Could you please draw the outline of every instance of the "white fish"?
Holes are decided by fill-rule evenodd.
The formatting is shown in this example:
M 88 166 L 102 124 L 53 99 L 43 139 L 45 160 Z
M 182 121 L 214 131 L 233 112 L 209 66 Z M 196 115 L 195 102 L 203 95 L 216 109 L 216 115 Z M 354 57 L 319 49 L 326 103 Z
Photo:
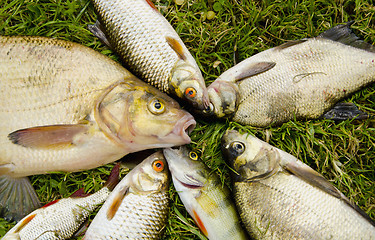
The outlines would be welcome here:
M 117 52 L 128 69 L 141 79 L 153 85 L 162 91 L 169 93 L 188 102 L 198 109 L 206 109 L 209 105 L 207 91 L 203 77 L 199 68 L 196 62 L 176 32 L 168 22 L 156 8 L 150 0 L 92 0 L 95 10 L 99 16 L 100 24 L 89 26 L 89 29 L 104 42 Z
M 166 226 L 169 209 L 168 195 L 167 191 L 169 186 L 169 174 L 167 164 L 161 152 L 156 152 L 147 158 L 128 173 L 115 188 L 101 208 L 90 225 L 83 239 L 87 240 L 122 239 L 161 239 L 164 227 Z
M 75 43 L 40 37 L 0 37 L 0 103 L 0 211 L 8 219 L 21 219 L 38 205 L 37 197 L 31 193 L 32 189 L 29 182 L 23 177 L 38 174 L 43 174 L 56 171 L 75 172 L 94 168 L 119 159 L 128 153 L 150 148 L 167 147 L 189 143 L 190 139 L 186 133 L 196 126 L 193 117 L 187 112 L 181 109 L 177 102 L 165 94 L 138 79 L 120 65 L 106 56 L 91 49 Z
M 224 72 L 208 87 L 209 97 L 214 107 L 211 112 L 218 117 L 228 117 L 237 122 L 248 125 L 263 127 L 288 121 L 294 118 L 299 119 L 310 119 L 319 117 L 334 106 L 340 100 L 363 87 L 375 81 L 375 47 L 360 40 L 349 29 L 352 22 L 345 25 L 339 25 L 323 33 L 318 37 L 289 42 L 277 47 L 266 50 L 248 58 Z M 341 115 L 342 105 L 334 115 Z M 350 104 L 349 111 L 353 110 Z M 358 114 L 357 110 L 354 115 Z
M 225 133 L 222 140 L 222 149 L 234 171 L 233 176 L 235 200 L 242 219 L 250 235 L 255 239 L 349 239 L 375 240 L 375 222 L 362 210 L 347 198 L 324 177 L 293 156 L 253 136 L 232 130 Z
M 56 200 L 34 211 L 25 217 L 14 226 L 2 239 L 3 240 L 19 239 L 26 240 L 37 240 L 70 239 L 89 215 L 99 204 L 103 203 L 113 189 L 119 181 L 119 163 L 113 169 L 106 183 L 102 189 L 91 195 L 84 194 L 83 189 L 78 190 L 70 197 Z

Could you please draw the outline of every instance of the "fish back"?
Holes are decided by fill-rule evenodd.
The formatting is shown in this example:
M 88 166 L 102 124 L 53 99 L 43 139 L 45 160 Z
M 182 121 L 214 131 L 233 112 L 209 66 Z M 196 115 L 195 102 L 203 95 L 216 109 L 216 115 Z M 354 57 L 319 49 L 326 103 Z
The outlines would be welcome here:
M 121 57 L 124 63 L 134 74 L 161 90 L 165 92 L 169 92 L 169 83 L 171 76 L 171 72 L 179 59 L 179 57 L 166 41 L 166 35 L 178 40 L 183 48 L 185 49 L 184 45 L 177 34 L 167 21 L 158 11 L 155 7 L 150 5 L 149 1 L 143 0 L 116 0 L 112 1 L 100 0 L 93 0 L 94 6 L 100 17 L 101 24 L 105 27 L 107 36 L 112 46 Z M 185 52 L 189 52 L 186 48 Z

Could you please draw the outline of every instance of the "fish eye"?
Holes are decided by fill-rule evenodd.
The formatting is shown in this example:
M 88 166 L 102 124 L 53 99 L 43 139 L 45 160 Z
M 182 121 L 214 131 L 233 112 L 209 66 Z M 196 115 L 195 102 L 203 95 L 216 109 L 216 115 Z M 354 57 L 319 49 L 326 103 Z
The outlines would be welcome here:
M 189 154 L 190 159 L 193 160 L 198 160 L 198 156 L 195 152 L 191 151 Z
M 164 170 L 164 164 L 161 160 L 157 160 L 153 162 L 152 165 L 153 169 L 157 172 L 160 172 Z
M 165 108 L 163 103 L 159 100 L 157 99 L 153 99 L 149 102 L 148 107 L 148 109 L 154 114 L 161 114 L 165 112 Z
M 194 98 L 196 95 L 196 89 L 192 87 L 187 87 L 189 88 L 186 88 L 185 92 L 185 96 L 189 97 L 190 98 Z
M 209 114 L 213 112 L 214 108 L 213 104 L 211 102 L 208 107 L 205 109 L 203 111 L 204 114 Z
M 236 155 L 238 155 L 242 154 L 245 150 L 245 145 L 241 142 L 234 142 L 230 144 L 230 148 L 234 151 Z

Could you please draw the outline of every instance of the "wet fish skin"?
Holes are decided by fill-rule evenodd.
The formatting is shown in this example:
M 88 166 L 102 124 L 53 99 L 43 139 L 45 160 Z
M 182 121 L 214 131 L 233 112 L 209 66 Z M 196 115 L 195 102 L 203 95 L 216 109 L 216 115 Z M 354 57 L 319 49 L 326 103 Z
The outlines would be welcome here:
M 242 219 L 250 235 L 256 239 L 375 239 L 375 222 L 363 211 L 359 207 L 352 203 L 338 190 L 321 175 L 291 155 L 264 142 L 250 135 L 231 130 L 226 132 L 222 139 L 222 149 L 229 163 L 235 171 L 233 175 L 235 199 Z
M 196 62 L 174 29 L 149 0 L 116 0 L 112 1 L 104 0 L 92 0 L 95 10 L 99 16 L 100 24 L 88 27 L 91 31 L 105 42 L 119 54 L 123 62 L 136 76 L 163 91 L 174 95 L 188 102 L 198 109 L 206 109 L 209 105 L 207 91 L 203 77 L 199 68 Z
M 107 181 L 102 189 L 95 193 L 90 195 L 84 193 L 82 189 L 78 190 L 70 197 L 56 200 L 34 211 L 25 217 L 20 221 L 11 229 L 7 233 L 1 240 L 21 239 L 24 240 L 44 239 L 48 240 L 59 239 L 70 239 L 79 228 L 89 215 L 92 212 L 97 208 L 99 204 L 103 203 L 113 189 L 119 181 L 119 163 L 113 169 Z
M 90 225 L 83 239 L 88 240 L 94 239 L 98 240 L 103 239 L 161 239 L 164 227 L 167 223 L 167 219 L 169 210 L 169 201 L 167 192 L 169 185 L 169 174 L 167 164 L 162 153 L 160 151 L 151 155 L 138 165 L 125 176 L 112 192 L 95 217 L 93 221 Z
M 274 124 L 280 124 L 294 118 L 301 119 L 311 119 L 319 117 L 335 105 L 339 101 L 350 94 L 375 81 L 375 47 L 358 39 L 352 32 L 349 27 L 353 22 L 344 25 L 340 25 L 328 30 L 317 37 L 289 42 L 277 47 L 266 50 L 248 58 L 224 72 L 208 87 L 208 93 L 213 106 L 213 114 L 218 117 L 227 117 L 242 124 L 264 127 Z
M 172 175 L 172 179 L 176 190 L 185 207 L 203 233 L 210 239 L 220 240 L 221 239 L 248 239 L 246 232 L 242 229 L 237 211 L 231 197 L 230 190 L 221 182 L 219 177 L 208 168 L 203 162 L 199 161 L 196 153 L 189 151 L 186 147 L 182 146 L 177 149 L 165 148 L 163 151 Z
M 107 57 L 87 47 L 70 42 L 41 37 L 10 37 L 0 36 L 0 103 L 0 170 L 0 190 L 0 206 L 7 212 L 11 211 L 8 207 L 14 205 L 14 201 L 9 201 L 8 196 L 16 196 L 20 199 L 26 199 L 25 194 L 13 192 L 9 182 L 21 177 L 58 171 L 74 172 L 94 168 L 119 159 L 128 153 L 150 148 L 166 147 L 189 143 L 190 139 L 186 132 L 194 128 L 195 122 L 191 114 L 181 109 L 177 102 L 165 94 L 138 79 L 119 64 Z M 19 215 L 5 216 L 9 219 L 20 219 L 32 210 L 28 209 Z M 16 210 L 23 209 L 17 205 Z M 5 193 L 10 190 L 10 195 Z

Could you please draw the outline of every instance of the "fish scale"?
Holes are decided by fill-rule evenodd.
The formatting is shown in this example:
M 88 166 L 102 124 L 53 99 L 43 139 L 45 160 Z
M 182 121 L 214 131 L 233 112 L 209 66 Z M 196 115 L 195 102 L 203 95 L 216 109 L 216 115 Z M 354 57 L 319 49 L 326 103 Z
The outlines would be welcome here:
M 115 44 L 114 47 L 121 56 L 128 56 L 123 59 L 124 63 L 132 69 L 136 75 L 145 80 L 152 85 L 165 92 L 169 92 L 169 80 L 171 76 L 171 71 L 175 65 L 179 58 L 165 40 L 164 35 L 154 33 L 168 33 L 168 35 L 179 39 L 179 37 L 162 16 L 155 18 L 155 12 L 157 10 L 147 6 L 147 1 L 131 1 L 131 7 L 122 0 L 112 1 L 98 0 L 94 0 L 94 5 L 98 13 L 103 13 L 102 20 L 107 29 L 111 29 L 111 31 L 106 31 L 111 42 Z M 123 25 L 127 27 L 124 29 L 120 28 Z M 117 36 L 121 36 L 120 40 Z
M 32 240 L 36 239 L 41 240 L 68 239 L 75 233 L 88 216 L 100 203 L 104 202 L 110 193 L 110 190 L 106 187 L 104 187 L 94 194 L 81 198 L 68 198 L 62 199 L 52 205 L 46 206 L 31 213 L 30 215 L 26 217 L 16 225 L 5 235 L 3 239 L 12 239 L 13 234 L 18 234 L 19 238 L 23 240 Z M 22 227 L 25 218 L 26 225 Z M 30 218 L 31 222 L 27 222 Z M 18 230 L 19 226 L 21 230 Z

